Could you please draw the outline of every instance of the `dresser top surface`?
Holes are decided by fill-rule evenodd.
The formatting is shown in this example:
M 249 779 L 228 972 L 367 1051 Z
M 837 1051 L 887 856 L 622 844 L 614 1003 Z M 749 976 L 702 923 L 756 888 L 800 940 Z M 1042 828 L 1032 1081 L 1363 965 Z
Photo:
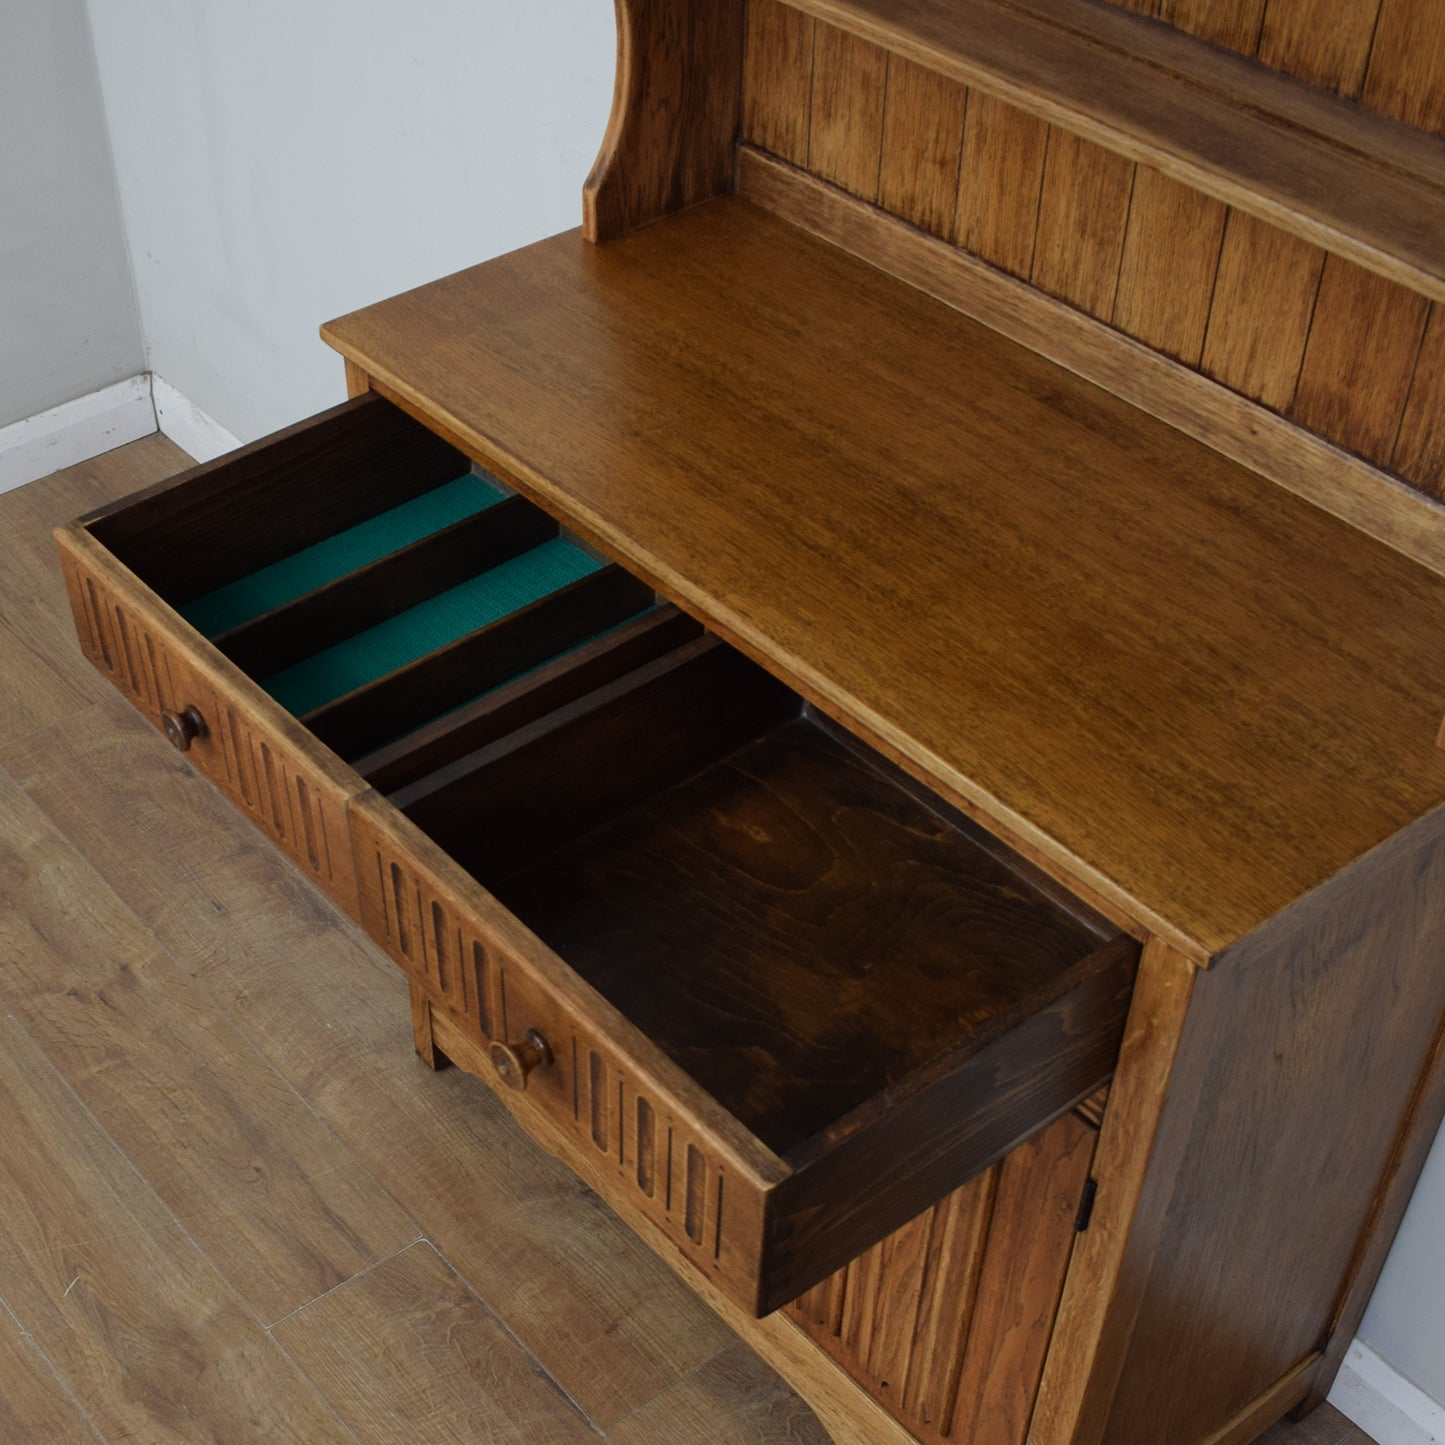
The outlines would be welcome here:
M 597 248 L 570 232 L 342 318 L 322 333 L 383 387 L 839 718 L 885 744 L 1144 924 L 1200 954 L 1213 953 L 1445 799 L 1445 754 L 1433 745 L 1445 699 L 1445 580 L 1114 397 L 920 293 L 738 199 L 710 202 Z

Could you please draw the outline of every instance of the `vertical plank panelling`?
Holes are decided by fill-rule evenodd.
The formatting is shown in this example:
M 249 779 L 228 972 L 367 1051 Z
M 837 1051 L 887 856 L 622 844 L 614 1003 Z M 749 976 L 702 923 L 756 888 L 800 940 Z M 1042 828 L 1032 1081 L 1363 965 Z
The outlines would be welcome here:
M 888 58 L 882 157 L 877 198 L 882 206 L 940 237 L 952 237 L 968 91 L 964 86 L 895 55 Z
M 1116 326 L 1134 337 L 1195 367 L 1200 360 L 1214 288 L 1227 209 L 1224 204 L 1142 165 L 1136 175 L 1113 318 Z
M 1393 469 L 1434 495 L 1445 497 L 1445 307 L 1437 302 L 1431 310 L 1392 460 Z
M 1161 0 L 1157 15 L 1162 21 L 1208 42 L 1252 57 L 1257 51 L 1266 0 Z
M 1427 300 L 1336 256 L 1327 256 L 1296 398 L 1291 411 L 1292 418 L 1371 460 L 1389 463 L 1402 420 L 1429 309 Z
M 1380 0 L 1268 0 L 1257 56 L 1264 64 L 1352 98 L 1361 95 Z
M 935 1206 L 936 1218 L 926 1270 L 915 1348 L 903 1399 L 902 1417 L 935 1434 L 947 1434 L 954 1414 L 965 1343 L 974 1312 L 1000 1170 L 997 1165 Z
M 1015 276 L 1027 277 L 1032 271 L 1039 201 L 1049 129 L 1046 123 L 977 90 L 971 92 L 966 112 L 959 190 L 954 232 L 959 245 Z
M 1288 408 L 1294 396 L 1325 254 L 1315 246 L 1235 210 L 1231 211 L 1227 221 L 1202 361 L 1204 371 L 1227 386 L 1280 412 Z
M 969 1445 L 1024 1445 L 1073 1245 L 1079 1200 L 1091 1168 L 1097 1134 L 1072 1113 L 1016 1149 L 1003 1162 L 988 1251 L 968 1343 L 952 1432 L 953 1438 Z
M 877 1381 L 879 1398 L 892 1405 L 901 1401 L 906 1391 L 906 1383 L 922 1305 L 921 1293 L 934 1221 L 934 1210 L 926 1211 L 880 1243 L 878 1318 L 866 1367 L 871 1378 Z
M 910 1222 L 786 1308 L 796 1322 L 927 1445 L 1023 1445 L 1072 1246 L 1079 1200 L 1091 1165 L 1097 1133 L 1091 1124 L 1071 1112 L 1019 1146 L 999 1163 Z
M 1445 135 L 1445 7 L 1436 0 L 1383 0 L 1363 92 L 1364 103 L 1420 128 Z
M 815 20 L 774 0 L 750 0 L 747 19 L 743 111 L 744 134 L 752 143 L 798 165 L 807 164 L 811 97 Z
M 869 201 L 877 196 L 882 137 L 887 56 L 884 51 L 831 26 L 817 25 L 814 46 L 809 166 L 816 174 Z
M 1037 286 L 1097 316 L 1109 317 L 1113 311 L 1135 168 L 1135 163 L 1055 127 L 1050 131 L 1040 199 L 1032 279 Z
M 1445 495 L 1445 426 L 1436 421 L 1445 396 L 1445 323 L 1438 323 L 1421 353 L 1426 302 L 1297 238 L 1180 183 L 794 10 L 779 0 L 750 0 L 746 36 L 744 135 L 753 143 L 1115 326 L 1120 331 L 1440 495 Z M 1425 126 L 1445 130 L 1445 6 L 1389 0 L 1132 0 L 1126 6 L 1208 41 L 1260 59 Z

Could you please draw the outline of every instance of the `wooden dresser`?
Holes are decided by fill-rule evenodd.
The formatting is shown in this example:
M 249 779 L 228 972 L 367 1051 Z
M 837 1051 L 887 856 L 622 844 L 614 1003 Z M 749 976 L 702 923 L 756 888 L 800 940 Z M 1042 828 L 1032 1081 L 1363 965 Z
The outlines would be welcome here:
M 841 1445 L 1240 1445 L 1329 1390 L 1445 1107 L 1445 511 L 1445 20 L 1430 0 L 1142 0 L 620 0 L 617 99 L 580 228 L 329 323 L 322 334 L 346 358 L 350 402 L 60 530 L 61 557 L 85 654 L 406 971 L 420 1056 L 474 1071 L 811 1402 Z

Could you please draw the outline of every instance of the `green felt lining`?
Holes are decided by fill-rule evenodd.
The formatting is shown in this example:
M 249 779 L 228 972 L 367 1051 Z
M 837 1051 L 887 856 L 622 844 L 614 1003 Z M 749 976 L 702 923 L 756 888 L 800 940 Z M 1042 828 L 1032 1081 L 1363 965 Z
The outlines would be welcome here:
M 299 717 L 426 655 L 599 569 L 604 564 L 567 540 L 559 538 L 547 542 L 261 681 L 264 688 L 278 703 Z
M 213 637 L 419 541 L 495 504 L 506 495 L 498 483 L 469 473 L 377 515 L 181 606 L 180 614 L 207 637 Z

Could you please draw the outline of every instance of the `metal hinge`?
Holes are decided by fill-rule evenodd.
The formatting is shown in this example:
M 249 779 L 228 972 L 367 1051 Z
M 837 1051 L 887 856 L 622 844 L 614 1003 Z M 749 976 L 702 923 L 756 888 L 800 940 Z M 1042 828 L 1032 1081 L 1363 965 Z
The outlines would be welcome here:
M 1075 1222 L 1076 1232 L 1082 1232 L 1088 1229 L 1091 1218 L 1098 1187 L 1096 1179 L 1091 1177 L 1086 1180 L 1083 1190 Z

